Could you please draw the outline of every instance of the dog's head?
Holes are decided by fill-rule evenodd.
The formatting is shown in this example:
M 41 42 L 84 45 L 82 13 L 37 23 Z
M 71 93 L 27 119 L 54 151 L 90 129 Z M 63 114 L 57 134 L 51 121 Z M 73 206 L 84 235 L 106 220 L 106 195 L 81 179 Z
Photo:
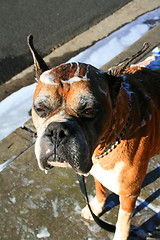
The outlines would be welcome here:
M 58 166 L 65 167 L 70 166 L 77 172 L 84 174 L 89 172 L 92 166 L 92 155 L 100 140 L 106 128 L 110 124 L 112 113 L 112 105 L 111 92 L 109 88 L 109 82 L 110 76 L 88 64 L 78 63 L 73 63 L 63 64 L 49 70 L 46 64 L 43 60 L 37 53 L 33 46 L 32 39 L 32 35 L 29 38 L 29 43 L 30 49 L 33 55 L 36 72 L 36 76 L 38 83 L 34 95 L 32 114 L 34 124 L 37 130 L 38 137 L 35 146 L 35 151 L 39 166 L 43 170 L 50 168 L 50 166 Z

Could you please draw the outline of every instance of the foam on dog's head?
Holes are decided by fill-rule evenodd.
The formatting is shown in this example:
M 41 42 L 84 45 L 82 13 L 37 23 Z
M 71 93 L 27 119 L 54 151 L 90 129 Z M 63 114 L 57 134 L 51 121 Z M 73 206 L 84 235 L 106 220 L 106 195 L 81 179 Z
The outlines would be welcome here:
M 40 81 L 46 84 L 52 85 L 55 84 L 54 79 L 54 75 L 50 72 L 52 72 L 52 68 L 51 70 L 48 70 L 42 73 L 40 77 Z
M 63 64 L 59 66 L 46 71 L 42 73 L 40 77 L 40 81 L 46 84 L 53 85 L 61 81 L 70 84 L 81 81 L 90 81 L 90 78 L 87 77 L 88 69 L 89 65 L 85 64 L 74 63 L 70 63 L 68 64 Z

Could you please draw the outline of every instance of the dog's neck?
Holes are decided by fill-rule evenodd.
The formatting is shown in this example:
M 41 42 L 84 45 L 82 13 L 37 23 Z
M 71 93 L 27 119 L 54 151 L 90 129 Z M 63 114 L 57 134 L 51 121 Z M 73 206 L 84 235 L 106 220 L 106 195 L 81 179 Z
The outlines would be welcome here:
M 138 89 L 135 90 L 136 92 L 133 91 L 134 87 L 131 86 L 132 82 L 128 80 L 126 76 L 124 76 L 119 93 L 117 97 L 115 106 L 112 111 L 112 119 L 110 125 L 106 128 L 107 130 L 100 140 L 99 144 L 94 153 L 95 158 L 100 158 L 107 155 L 110 152 L 115 149 L 117 145 L 122 141 L 120 140 L 125 140 L 133 138 L 139 129 L 143 128 L 151 117 L 152 112 L 148 111 L 147 113 L 145 109 L 151 109 L 151 102 L 149 96 L 144 92 L 143 87 L 139 81 Z
M 130 110 L 131 112 L 130 105 L 130 96 L 128 96 L 127 92 L 121 87 L 120 91 L 117 97 L 116 103 L 116 107 L 114 109 L 113 107 L 112 115 L 112 119 L 109 126 L 108 125 L 107 130 L 104 134 L 100 140 L 99 144 L 96 150 L 94 155 L 95 155 L 97 159 L 98 159 L 106 155 L 114 149 L 120 142 L 125 136 L 130 125 L 130 120 L 131 122 L 130 115 Z

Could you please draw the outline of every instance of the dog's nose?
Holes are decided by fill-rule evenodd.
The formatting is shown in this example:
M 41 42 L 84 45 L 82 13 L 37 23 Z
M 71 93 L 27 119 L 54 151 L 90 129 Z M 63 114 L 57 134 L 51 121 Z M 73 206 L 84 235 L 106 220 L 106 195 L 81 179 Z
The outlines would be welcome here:
M 62 141 L 71 134 L 71 131 L 68 124 L 64 122 L 65 123 L 59 122 L 53 122 L 49 124 L 45 131 L 45 135 L 49 137 L 52 141 L 54 143 L 56 141 L 62 142 L 60 141 Z

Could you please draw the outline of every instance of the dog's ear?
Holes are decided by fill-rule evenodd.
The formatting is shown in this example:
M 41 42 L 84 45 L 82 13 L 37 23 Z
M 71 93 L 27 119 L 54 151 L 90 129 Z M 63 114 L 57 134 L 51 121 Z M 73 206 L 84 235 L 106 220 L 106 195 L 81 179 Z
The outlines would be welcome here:
M 149 44 L 146 42 L 145 42 L 140 50 L 130 57 L 127 58 L 123 60 L 123 61 L 112 67 L 107 71 L 109 75 L 116 76 L 117 76 L 117 77 L 122 75 L 123 74 L 125 70 L 131 62 L 142 54 L 149 48 Z
M 122 77 L 125 72 L 125 70 L 132 61 L 143 53 L 149 48 L 149 44 L 145 42 L 143 45 L 142 49 L 141 49 L 133 55 L 132 56 L 127 58 L 121 62 L 114 66 L 109 69 L 108 70 L 105 74 L 106 74 L 106 78 L 108 82 L 111 98 L 114 105 L 115 105 L 117 95 L 118 95 L 121 86 L 122 78 Z
M 110 75 L 107 73 L 105 73 L 109 88 L 111 100 L 112 100 L 113 105 L 115 105 L 117 96 L 120 90 L 122 81 L 122 77 L 118 77 Z
M 43 72 L 47 70 L 49 70 L 49 69 L 42 57 L 38 54 L 34 47 L 33 42 L 33 37 L 34 36 L 30 35 L 27 37 L 27 41 L 28 45 L 33 57 L 34 63 L 35 73 L 37 82 L 39 80 L 40 76 L 42 73 Z

